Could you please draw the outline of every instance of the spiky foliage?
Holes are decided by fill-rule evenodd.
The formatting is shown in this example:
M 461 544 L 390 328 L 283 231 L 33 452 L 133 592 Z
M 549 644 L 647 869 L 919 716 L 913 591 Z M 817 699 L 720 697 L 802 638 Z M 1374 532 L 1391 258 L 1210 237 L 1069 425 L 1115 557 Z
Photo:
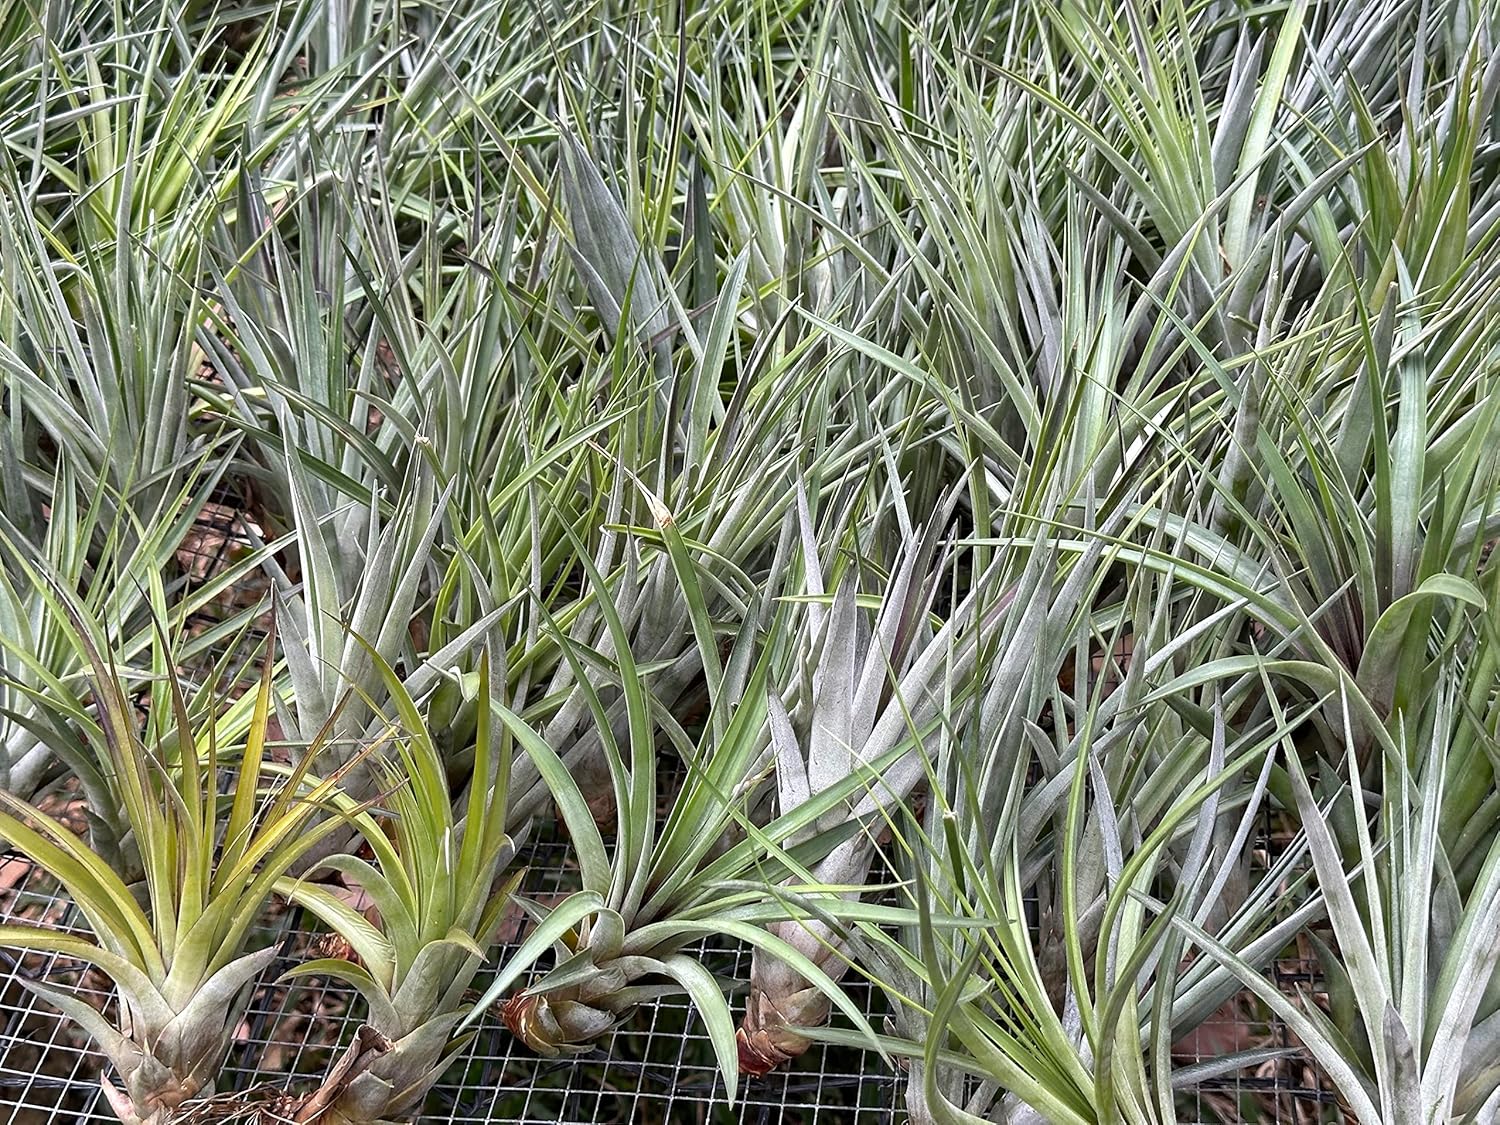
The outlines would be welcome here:
M 305 879 L 283 880 L 278 889 L 320 918 L 345 940 L 359 960 L 317 959 L 298 966 L 288 976 L 318 975 L 343 980 L 358 990 L 367 1005 L 366 1023 L 355 1056 L 293 1110 L 293 1119 L 370 1125 L 410 1119 L 464 1037 L 454 1040 L 453 1031 L 474 1005 L 467 991 L 492 942 L 518 876 L 501 884 L 501 876 L 515 849 L 505 830 L 513 738 L 494 727 L 494 690 L 487 660 L 482 660 L 475 687 L 479 704 L 472 781 L 465 804 L 457 811 L 450 799 L 442 757 L 414 702 L 388 665 L 376 663 L 397 709 L 391 738 L 399 754 L 392 766 L 377 771 L 388 791 L 378 811 L 353 811 L 353 819 L 374 854 L 374 864 L 349 854 L 325 858 L 319 866 L 338 872 L 370 898 L 379 914 L 374 924 L 329 891 Z
M 254 980 L 276 956 L 274 947 L 260 944 L 257 927 L 276 880 L 336 822 L 313 826 L 314 813 L 337 789 L 337 777 L 314 782 L 300 769 L 276 781 L 267 769 L 267 736 L 272 706 L 271 650 L 269 641 L 261 681 L 249 708 L 219 696 L 215 682 L 185 693 L 164 632 L 152 649 L 152 678 L 144 729 L 100 625 L 85 618 L 69 592 L 57 587 L 51 602 L 53 613 L 66 614 L 87 657 L 93 713 L 75 717 L 86 731 L 134 833 L 144 876 L 144 901 L 108 863 L 69 830 L 17 797 L 0 792 L 0 838 L 60 880 L 86 921 L 93 939 L 12 923 L 0 926 L 0 944 L 19 949 L 54 952 L 100 968 L 115 984 L 119 1010 L 112 1016 L 47 984 L 26 984 L 86 1030 L 109 1060 L 121 1084 L 103 1075 L 105 1093 L 121 1120 L 136 1125 L 166 1125 L 193 1099 L 210 1094 Z M 222 796 L 221 780 L 236 765 L 234 796 Z
M 828 831 L 852 822 L 865 827 L 810 868 L 811 883 L 847 888 L 844 895 L 857 898 L 875 855 L 872 827 L 882 825 L 924 776 L 923 755 L 916 749 L 878 773 L 873 764 L 937 726 L 939 712 L 959 713 L 971 704 L 967 673 L 974 665 L 980 626 L 991 627 L 1009 599 L 995 594 L 996 606 L 979 607 L 966 600 L 940 628 L 932 625 L 933 600 L 942 582 L 935 558 L 938 520 L 902 545 L 870 626 L 857 605 L 857 574 L 840 574 L 831 603 L 823 606 L 827 580 L 818 553 L 818 539 L 804 495 L 798 499 L 809 605 L 793 689 L 803 736 L 775 690 L 768 697 L 768 723 L 780 813 L 790 814 L 853 778 L 861 779 L 866 792 L 859 799 L 826 811 L 815 826 Z M 810 1042 L 794 1028 L 821 1025 L 831 1011 L 831 996 L 770 952 L 757 949 L 753 956 L 747 1012 L 739 1032 L 741 1066 L 751 1073 L 762 1073 L 800 1054 Z M 770 929 L 837 981 L 849 965 L 834 926 L 787 921 Z
M 243 498 L 263 539 L 245 557 L 277 587 L 287 652 L 271 696 L 297 751 L 331 720 L 321 770 L 382 742 L 334 805 L 388 793 L 418 829 L 363 874 L 394 889 L 443 864 L 416 833 L 456 836 L 465 810 L 492 792 L 480 730 L 518 745 L 502 815 L 512 831 L 556 803 L 585 889 L 552 911 L 528 902 L 541 934 L 487 996 L 538 1052 L 573 1051 L 666 989 L 686 990 L 705 1017 L 726 1078 L 738 1071 L 726 992 L 688 952 L 709 928 L 758 944 L 749 1026 L 760 1066 L 818 1035 L 871 1045 L 873 1028 L 819 1028 L 843 972 L 885 985 L 916 1120 L 1176 1120 L 1178 1088 L 1263 1055 L 1185 1066 L 1172 1045 L 1297 937 L 1324 946 L 1338 1026 L 1280 1000 L 1359 1116 L 1482 1119 L 1493 976 L 1486 961 L 1495 819 L 1491 544 L 1500 533 L 1495 9 L 1481 0 L 952 4 L 324 3 L 165 6 L 65 0 L 0 13 L 0 476 L 8 551 L 0 578 L 0 765 L 27 795 L 79 779 L 94 818 L 89 843 L 127 879 L 141 867 L 79 672 L 87 663 L 34 577 L 46 565 L 107 624 L 128 694 L 152 680 L 150 618 L 194 614 L 222 584 L 192 589 L 171 558 L 188 521 L 218 485 Z M 473 951 L 401 939 L 379 922 L 393 1037 L 368 1029 L 304 1115 L 359 1089 L 389 1107 L 430 1079 L 447 1043 L 453 995 L 418 996 L 419 962 L 451 984 L 471 973 Z M 1252 823 L 1265 818 L 1294 839 L 1263 875 L 1252 861 Z M 495 706 L 474 691 L 484 642 Z M 1479 1008 L 1447 1002 L 1483 977 Z M 523 981 L 533 953 L 558 961 Z

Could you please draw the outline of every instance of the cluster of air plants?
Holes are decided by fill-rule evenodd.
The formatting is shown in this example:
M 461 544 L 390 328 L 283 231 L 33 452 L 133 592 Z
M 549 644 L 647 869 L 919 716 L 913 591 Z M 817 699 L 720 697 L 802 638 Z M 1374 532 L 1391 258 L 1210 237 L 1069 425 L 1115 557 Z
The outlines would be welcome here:
M 825 1039 L 901 1065 L 914 1122 L 1177 1122 L 1204 1081 L 1284 1062 L 1285 1049 L 1244 1040 L 1199 1060 L 1180 1046 L 1236 1003 L 1284 1022 L 1360 1122 L 1489 1122 L 1500 1113 L 1500 576 L 1500 62 L 1500 11 L 1484 0 L 950 4 L 284 3 L 158 6 L 74 0 L 8 7 L 0 31 L 0 840 L 64 888 L 87 933 L 0 924 L 0 945 L 94 965 L 117 993 L 101 1011 L 51 983 L 31 985 L 98 1043 L 109 1103 L 123 1120 L 408 1121 L 484 1019 L 546 1057 L 588 1052 L 664 995 L 683 993 L 706 1030 L 727 1094 Z M 329 1074 L 256 1104 L 214 1087 L 252 987 L 312 976 L 349 986 L 358 1028 Z M 525 894 L 525 839 L 550 820 L 570 851 L 576 883 L 546 904 Z M 332 935 L 274 975 L 264 919 L 288 909 Z M 234 548 L 206 571 L 188 559 L 205 510 L 234 510 Z M 1267 969 L 1294 950 L 1317 958 L 1320 996 L 1279 992 Z M 752 947 L 750 980 L 726 981 L 698 951 L 714 935 Z M 842 987 L 853 976 L 884 991 L 889 1016 L 873 1023 Z M 62 801 L 84 806 L 80 833 L 48 815 Z

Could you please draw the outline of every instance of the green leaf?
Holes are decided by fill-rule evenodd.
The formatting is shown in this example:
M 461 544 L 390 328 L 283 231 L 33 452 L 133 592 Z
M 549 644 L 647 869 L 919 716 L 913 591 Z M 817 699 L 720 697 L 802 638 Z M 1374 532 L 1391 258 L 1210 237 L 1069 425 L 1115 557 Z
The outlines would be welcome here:
M 394 948 L 380 930 L 346 902 L 318 885 L 301 879 L 281 878 L 276 883 L 277 893 L 310 911 L 349 943 L 362 960 L 373 977 L 389 992 L 393 992 L 397 984 L 395 977 L 398 968 Z
M 494 706 L 495 713 L 520 744 L 537 768 L 558 806 L 578 861 L 583 890 L 607 894 L 612 878 L 610 860 L 597 824 L 574 778 L 555 751 L 519 716 L 498 702 Z
M 662 970 L 683 986 L 693 1006 L 703 1019 L 717 1058 L 720 1072 L 724 1078 L 727 1104 L 733 1106 L 739 1083 L 738 1049 L 733 1019 L 722 989 L 712 973 L 690 957 L 675 954 L 662 960 Z
M 514 953 L 467 1015 L 460 1021 L 454 1031 L 460 1031 L 469 1026 L 506 992 L 520 975 L 528 969 L 534 961 L 560 938 L 585 918 L 605 908 L 603 897 L 594 891 L 581 891 L 570 895 L 544 918 Z
M 1355 678 L 1360 691 L 1376 706 L 1390 706 L 1397 689 L 1397 674 L 1402 665 L 1402 656 L 1413 647 L 1425 648 L 1427 642 L 1425 616 L 1417 619 L 1423 625 L 1418 634 L 1411 627 L 1418 610 L 1426 603 L 1446 598 L 1483 611 L 1486 605 L 1485 598 L 1471 582 L 1455 575 L 1438 574 L 1429 577 L 1415 590 L 1399 598 L 1387 607 L 1370 630 Z

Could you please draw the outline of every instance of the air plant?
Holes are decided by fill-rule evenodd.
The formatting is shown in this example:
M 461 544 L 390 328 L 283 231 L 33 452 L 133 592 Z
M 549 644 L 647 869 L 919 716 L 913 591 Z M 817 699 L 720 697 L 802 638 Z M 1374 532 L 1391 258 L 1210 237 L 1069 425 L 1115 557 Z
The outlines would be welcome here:
M 951 4 L 368 4 L 148 5 L 52 0 L 0 10 L 0 837 L 61 878 L 94 937 L 0 927 L 0 941 L 95 963 L 117 981 L 119 1019 L 36 985 L 105 1046 L 121 1116 L 162 1124 L 201 1107 L 250 981 L 268 960 L 253 927 L 273 887 L 328 924 L 356 952 L 300 966 L 362 993 L 365 1024 L 317 1090 L 277 1100 L 275 1114 L 367 1124 L 405 1119 L 486 1010 L 544 1056 L 583 1051 L 664 993 L 688 994 L 730 1087 L 821 1038 L 904 1058 L 914 1122 L 1172 1122 L 1180 1086 L 1271 1054 L 1181 1064 L 1173 1042 L 1246 987 L 1295 1031 L 1362 1123 L 1500 1120 L 1495 589 L 1500 453 L 1496 6 L 1488 0 Z M 249 570 L 270 573 L 283 665 L 240 703 L 220 700 L 229 658 L 194 689 L 183 672 L 265 606 L 166 646 L 154 621 L 189 620 Z M 185 528 L 221 481 L 250 492 L 268 542 L 201 587 L 172 564 Z M 584 888 L 554 906 L 528 901 L 506 876 L 513 836 L 552 799 Z M 1293 934 L 1322 957 L 1331 1017 L 1273 988 L 1263 969 Z M 693 950 L 709 935 L 754 947 L 749 1009 L 737 1036 L 728 990 Z M 507 899 L 536 923 L 518 954 L 482 976 Z M 886 992 L 893 1021 L 878 1037 L 841 987 L 853 971 Z M 1249 839 L 1266 816 L 1304 830 L 1258 874 Z M 39 814 L 64 785 L 88 804 L 86 844 Z M 312 878 L 331 871 L 376 904 L 362 917 Z M 266 761 L 273 714 L 293 758 Z M 899 877 L 873 900 L 877 851 Z
M 909 1059 L 908 1109 L 914 1124 L 980 1121 L 1096 1125 L 1123 1120 L 1175 1123 L 1177 1089 L 1278 1059 L 1284 1050 L 1236 1050 L 1188 1068 L 1174 1060 L 1173 1044 L 1212 1015 L 1240 984 L 1233 974 L 1211 961 L 1181 962 L 1182 940 L 1171 925 L 1207 917 L 1238 863 L 1238 851 L 1212 847 L 1224 787 L 1246 766 L 1257 767 L 1259 782 L 1238 812 L 1238 842 L 1248 840 L 1262 801 L 1273 747 L 1288 731 L 1274 724 L 1231 745 L 1211 744 L 1195 733 L 1170 745 L 1170 769 L 1198 766 L 1185 787 L 1172 793 L 1151 831 L 1135 839 L 1118 834 L 1132 815 L 1115 801 L 1087 753 L 1078 757 L 1064 812 L 1069 828 L 1056 859 L 1074 887 L 1093 869 L 1108 872 L 1108 885 L 1079 909 L 1065 911 L 1063 965 L 1050 965 L 1031 918 L 1035 843 L 1027 838 L 1034 812 L 1013 801 L 1001 822 L 985 825 L 990 844 L 981 851 L 962 843 L 957 814 L 946 797 L 933 796 L 925 828 L 908 827 L 899 833 L 919 865 L 912 883 L 916 921 L 894 937 L 868 928 L 861 957 L 898 1006 L 886 1048 Z M 1278 919 L 1276 900 L 1297 884 L 1295 847 L 1279 859 L 1228 924 L 1224 941 L 1235 945 L 1244 963 L 1267 960 L 1321 909 L 1316 897 L 1302 896 Z M 1171 843 L 1187 840 L 1186 864 L 1171 858 Z M 932 926 L 937 916 L 967 918 L 969 925 Z
M 809 869 L 850 836 L 846 816 L 835 831 L 818 831 L 819 817 L 864 795 L 868 778 L 847 775 L 809 802 L 759 826 L 749 815 L 771 766 L 765 740 L 767 684 L 773 660 L 788 636 L 785 610 L 761 632 L 769 599 L 763 594 L 749 603 L 747 620 L 722 663 L 716 638 L 699 648 L 714 687 L 703 731 L 694 739 L 651 699 L 611 601 L 598 600 L 614 644 L 613 663 L 627 711 L 628 744 L 616 744 L 606 709 L 592 691 L 588 702 L 604 743 L 615 800 L 617 830 L 612 848 L 607 846 L 583 792 L 558 753 L 519 716 L 503 708 L 498 713 L 541 772 L 558 805 L 576 851 L 588 914 L 555 942 L 558 964 L 506 998 L 514 974 L 497 980 L 483 995 L 487 1004 L 505 997 L 500 1012 L 508 1027 L 536 1051 L 549 1056 L 585 1050 L 643 1003 L 674 992 L 685 992 L 705 1022 L 727 1089 L 733 1097 L 740 1071 L 734 1026 L 723 984 L 687 950 L 707 937 L 726 934 L 774 954 L 813 988 L 820 988 L 873 1042 L 874 1030 L 828 974 L 793 945 L 762 925 L 784 918 L 882 917 L 881 908 L 826 899 L 828 888 L 806 880 Z M 672 520 L 658 522 L 695 621 L 707 620 L 695 566 Z M 686 775 L 659 814 L 657 737 L 668 739 L 682 759 Z M 781 903 L 767 894 L 761 878 L 768 872 L 800 877 Z M 598 665 L 601 657 L 561 641 L 585 684 L 584 661 Z M 896 749 L 871 763 L 875 770 L 889 767 L 910 748 L 900 739 Z M 783 534 L 772 572 L 785 568 L 789 535 Z M 549 912 L 531 906 L 543 927 L 564 907 Z M 603 583 L 600 574 L 581 556 L 594 584 Z M 740 839 L 725 845 L 726 832 L 738 828 Z
M 356 238 L 354 203 L 332 186 L 324 188 L 335 204 L 304 200 L 261 238 L 243 234 L 268 220 L 269 207 L 256 177 L 246 174 L 234 234 L 248 243 L 233 262 L 222 264 L 218 292 L 226 324 L 203 337 L 224 382 L 223 405 L 247 436 L 247 459 L 266 480 L 267 501 L 296 536 L 298 577 L 269 554 L 263 564 L 282 595 L 280 622 L 293 691 L 282 723 L 293 733 L 318 729 L 337 711 L 330 751 L 347 757 L 366 730 L 380 724 L 371 711 L 386 689 L 373 659 L 409 670 L 403 680 L 414 695 L 422 698 L 458 654 L 465 652 L 493 621 L 487 614 L 464 624 L 442 653 L 423 654 L 420 611 L 444 560 L 438 541 L 455 484 L 442 482 L 422 452 L 428 443 L 420 418 L 400 418 L 370 429 L 371 402 L 385 402 L 377 332 L 354 336 L 358 326 L 345 316 L 347 239 Z M 294 262 L 280 226 L 295 227 L 303 259 Z M 349 778 L 362 797 L 374 790 L 363 768 Z M 344 357 L 349 347 L 361 347 L 365 360 L 352 374 Z
M 1216 1012 L 1240 986 L 1235 974 L 1206 958 L 1186 959 L 1178 922 L 1210 931 L 1244 963 L 1265 963 L 1323 909 L 1296 870 L 1306 848 L 1289 847 L 1227 906 L 1225 900 L 1265 804 L 1276 751 L 1308 717 L 1308 707 L 1290 718 L 1267 706 L 1244 707 L 1249 679 L 1202 707 L 1191 695 L 1201 683 L 1190 676 L 1156 683 L 1180 661 L 1191 666 L 1208 633 L 1174 624 L 1197 609 L 1175 584 L 1142 571 L 1120 599 L 1098 604 L 1096 587 L 1111 565 L 1098 538 L 1056 575 L 1057 560 L 1044 542 L 1029 553 L 1016 600 L 1029 608 L 1004 621 L 980 676 L 989 687 L 973 721 L 933 741 L 929 805 L 924 822 L 898 826 L 896 847 L 910 880 L 914 921 L 897 935 L 866 931 L 867 962 L 896 1005 L 890 1049 L 911 1058 L 907 1103 L 914 1122 L 1175 1122 L 1177 1088 L 1278 1058 L 1276 1051 L 1237 1051 L 1190 1068 L 1176 1065 L 1172 1046 Z M 1110 658 L 1064 693 L 1053 671 L 1066 657 L 1119 651 L 1118 638 L 1127 631 L 1134 641 L 1124 668 Z M 935 928 L 934 916 L 968 917 L 972 926 Z
M 610 366 L 603 371 L 613 403 L 623 406 L 609 432 L 590 443 L 609 454 L 596 501 L 606 524 L 591 551 L 595 568 L 612 579 L 595 594 L 612 598 L 638 662 L 662 667 L 651 687 L 662 706 L 674 707 L 704 674 L 686 600 L 676 596 L 672 561 L 664 550 L 643 559 L 639 547 L 613 528 L 630 514 L 633 503 L 701 509 L 676 515 L 700 528 L 706 545 L 734 565 L 766 547 L 762 537 L 744 535 L 745 526 L 771 510 L 772 527 L 787 493 L 774 464 L 760 469 L 762 488 L 700 489 L 708 474 L 738 451 L 734 435 L 707 435 L 708 419 L 723 414 L 717 383 L 734 335 L 744 269 L 731 269 L 704 341 L 663 293 L 660 262 L 635 232 L 619 198 L 571 131 L 558 127 L 562 182 L 559 205 L 572 227 L 569 255 L 612 342 Z M 545 694 L 562 700 L 542 731 L 548 743 L 560 747 L 602 821 L 610 818 L 608 766 L 601 731 L 589 725 L 589 696 L 602 692 L 610 705 L 613 737 L 625 737 L 625 703 L 607 686 L 581 682 L 571 661 L 558 660 L 545 686 Z M 608 657 L 615 642 L 597 607 L 584 598 L 569 623 L 569 642 L 594 647 Z M 693 342 L 694 370 L 679 379 L 672 370 L 670 338 L 674 330 Z M 519 809 L 528 811 L 547 790 L 526 763 Z
M 387 732 L 395 760 L 375 770 L 387 791 L 378 808 L 358 810 L 347 796 L 339 798 L 373 853 L 373 863 L 352 855 L 327 856 L 317 867 L 337 872 L 375 904 L 374 922 L 307 876 L 281 880 L 277 890 L 313 913 L 348 943 L 358 960 L 325 957 L 297 966 L 287 978 L 311 975 L 341 980 L 357 990 L 366 1004 L 366 1019 L 348 1053 L 321 1086 L 282 1111 L 291 1121 L 317 1121 L 337 1125 L 373 1125 L 411 1119 L 453 1055 L 470 1037 L 453 1034 L 475 1005 L 469 987 L 484 962 L 520 874 L 503 878 L 515 848 L 505 829 L 514 738 L 495 726 L 492 703 L 498 699 L 486 655 L 479 664 L 473 783 L 460 810 L 451 802 L 444 763 L 430 729 L 394 671 L 376 656 L 374 661 L 397 712 Z M 550 923 L 555 930 L 566 928 L 593 905 L 589 899 L 562 906 Z M 524 951 L 508 968 L 515 973 L 526 965 Z M 547 934 L 531 944 L 539 952 Z
M 874 835 L 868 826 L 882 823 L 925 775 L 919 747 L 878 773 L 873 764 L 932 727 L 941 710 L 967 707 L 966 671 L 974 665 L 977 598 L 967 599 L 941 628 L 931 626 L 931 609 L 941 579 L 930 571 L 941 521 L 934 519 L 920 536 L 906 539 L 883 591 L 872 628 L 864 626 L 856 596 L 856 575 L 845 574 L 828 606 L 819 545 L 804 496 L 798 507 L 809 606 L 798 662 L 811 687 L 805 687 L 798 714 L 806 733 L 801 738 L 781 698 L 773 691 L 766 702 L 779 809 L 786 816 L 823 797 L 833 785 L 856 777 L 865 789 L 860 799 L 825 811 L 816 826 L 826 831 L 848 822 L 863 827 L 810 869 L 812 883 L 841 887 L 844 895 L 856 898 L 875 856 Z M 825 990 L 813 987 L 797 967 L 759 948 L 753 955 L 746 1013 L 738 1033 L 740 1064 L 749 1073 L 762 1074 L 805 1051 L 811 1042 L 797 1029 L 822 1025 L 832 1010 Z M 775 923 L 771 931 L 837 980 L 850 965 L 836 929 L 822 921 Z M 1010 599 L 997 598 L 993 608 L 1001 611 Z
M 0 476 L 14 486 L 6 516 L 0 518 L 0 789 L 32 800 L 61 761 L 92 795 L 97 828 L 117 832 L 123 826 L 111 823 L 113 804 L 92 755 L 75 753 L 77 731 L 55 729 L 54 722 L 67 726 L 66 711 L 84 709 L 73 684 L 85 661 L 66 618 L 59 615 L 38 564 L 54 579 L 78 590 L 91 611 L 132 634 L 131 656 L 140 642 L 149 645 L 151 600 L 143 584 L 158 577 L 175 544 L 164 524 L 152 529 L 147 551 L 123 558 L 118 536 L 99 533 L 105 545 L 90 558 L 90 547 L 105 518 L 100 506 L 81 499 L 78 482 L 64 457 L 57 467 L 45 520 L 31 506 L 15 444 L 0 451 Z M 37 700 L 52 695 L 51 707 Z M 96 831 L 95 845 L 106 847 Z M 125 574 L 111 573 L 119 563 Z
M 227 468 L 227 435 L 194 426 L 188 383 L 202 357 L 193 340 L 204 308 L 195 283 L 202 243 L 202 212 L 213 204 L 200 188 L 172 223 L 159 222 L 149 233 L 133 229 L 94 231 L 72 257 L 60 233 L 48 226 L 43 209 L 31 207 L 11 153 L 0 159 L 0 266 L 12 281 L 0 299 L 0 384 L 13 394 L 15 456 L 40 477 L 60 456 L 103 515 L 99 528 L 117 535 L 127 556 L 139 547 L 127 506 L 146 529 L 175 517 L 180 496 Z M 110 218 L 128 222 L 132 199 L 122 198 Z M 42 433 L 55 454 L 45 457 L 35 439 Z M 125 176 L 124 182 L 146 194 L 146 186 Z M 121 152 L 124 161 L 140 159 L 133 153 Z
M 97 624 L 87 619 L 74 596 L 57 586 L 51 611 L 68 616 L 87 659 L 93 713 L 70 716 L 87 734 L 133 830 L 144 872 L 143 898 L 89 846 L 36 808 L 9 793 L 0 793 L 0 838 L 62 883 L 92 932 L 92 938 L 14 923 L 0 924 L 0 945 L 22 950 L 52 952 L 94 966 L 112 978 L 120 1004 L 115 1017 L 42 982 L 21 982 L 78 1024 L 98 1044 L 120 1082 L 100 1076 L 109 1105 L 129 1125 L 167 1125 L 209 1095 L 248 1001 L 250 985 L 277 955 L 274 947 L 257 944 L 258 925 L 277 879 L 339 822 L 312 823 L 337 790 L 338 776 L 315 782 L 302 767 L 274 781 L 267 762 L 267 738 L 272 715 L 274 634 L 267 639 L 259 688 L 241 703 L 219 697 L 213 677 L 190 695 L 182 690 L 172 647 L 161 632 L 153 649 L 148 711 L 143 730 L 132 704 L 132 689 Z M 232 796 L 223 796 L 222 783 L 233 774 Z M 302 759 L 309 764 L 319 746 L 316 739 Z
M 1329 983 L 1330 1014 L 1276 991 L 1247 961 L 1184 918 L 1174 922 L 1186 938 L 1233 972 L 1295 1032 L 1330 1078 L 1360 1124 L 1490 1121 L 1500 1112 L 1500 1072 L 1495 1063 L 1500 1024 L 1500 949 L 1493 937 L 1500 920 L 1500 844 L 1492 800 L 1460 824 L 1453 824 L 1448 788 L 1464 780 L 1459 765 L 1480 746 L 1493 747 L 1500 721 L 1496 705 L 1500 648 L 1490 604 L 1470 588 L 1481 609 L 1458 616 L 1446 626 L 1431 657 L 1435 690 L 1395 712 L 1375 733 L 1382 798 L 1373 811 L 1358 765 L 1373 704 L 1347 676 L 1338 682 L 1331 699 L 1342 719 L 1324 757 L 1288 749 L 1285 765 L 1338 952 L 1310 933 Z M 1264 673 L 1324 680 L 1315 666 L 1266 661 Z M 1500 589 L 1500 573 L 1491 568 L 1485 592 L 1492 599 Z

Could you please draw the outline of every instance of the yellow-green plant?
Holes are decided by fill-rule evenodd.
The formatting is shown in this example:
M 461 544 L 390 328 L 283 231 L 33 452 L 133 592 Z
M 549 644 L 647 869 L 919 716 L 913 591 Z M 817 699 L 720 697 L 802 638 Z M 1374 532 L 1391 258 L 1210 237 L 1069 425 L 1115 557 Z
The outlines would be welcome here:
M 319 917 L 345 939 L 359 959 L 323 958 L 300 965 L 289 976 L 314 975 L 342 980 L 357 989 L 367 1004 L 366 1022 L 345 1059 L 294 1111 L 294 1120 L 316 1120 L 334 1125 L 368 1125 L 409 1120 L 466 1036 L 455 1040 L 454 1029 L 476 1006 L 466 997 L 520 876 L 499 881 L 515 849 L 505 830 L 513 743 L 510 733 L 494 730 L 489 659 L 482 658 L 478 675 L 473 779 L 459 815 L 451 801 L 443 757 L 416 704 L 390 666 L 371 653 L 397 711 L 391 739 L 398 752 L 392 765 L 381 770 L 388 788 L 387 814 L 357 808 L 348 796 L 340 799 L 374 854 L 374 864 L 352 855 L 330 855 L 319 866 L 337 871 L 365 892 L 379 912 L 374 923 L 332 892 L 306 880 L 282 879 L 281 892 Z M 578 896 L 552 916 L 529 947 L 538 951 L 595 906 L 591 897 Z M 527 962 L 525 947 L 511 963 L 515 972 Z
M 21 981 L 89 1033 L 109 1061 L 119 1084 L 107 1073 L 100 1078 L 110 1106 L 129 1125 L 166 1125 L 209 1094 L 248 999 L 250 985 L 275 957 L 275 947 L 257 944 L 257 927 L 278 878 L 340 820 L 331 817 L 312 824 L 312 814 L 336 792 L 338 776 L 316 781 L 305 773 L 318 748 L 317 742 L 300 758 L 304 765 L 277 781 L 270 776 L 266 748 L 272 709 L 274 636 L 267 640 L 259 688 L 242 702 L 219 695 L 216 675 L 192 692 L 184 691 L 166 632 L 158 629 L 146 719 L 138 719 L 125 679 L 99 626 L 85 617 L 72 596 L 58 587 L 50 599 L 53 612 L 67 616 L 87 657 L 93 707 L 70 717 L 90 735 L 137 842 L 145 879 L 139 892 L 75 834 L 22 799 L 0 791 L 0 838 L 60 882 L 85 919 L 92 938 L 13 922 L 0 925 L 0 946 L 56 954 L 95 966 L 112 979 L 119 997 L 116 1015 L 43 983 Z M 238 750 L 238 780 L 227 797 L 221 786 Z

